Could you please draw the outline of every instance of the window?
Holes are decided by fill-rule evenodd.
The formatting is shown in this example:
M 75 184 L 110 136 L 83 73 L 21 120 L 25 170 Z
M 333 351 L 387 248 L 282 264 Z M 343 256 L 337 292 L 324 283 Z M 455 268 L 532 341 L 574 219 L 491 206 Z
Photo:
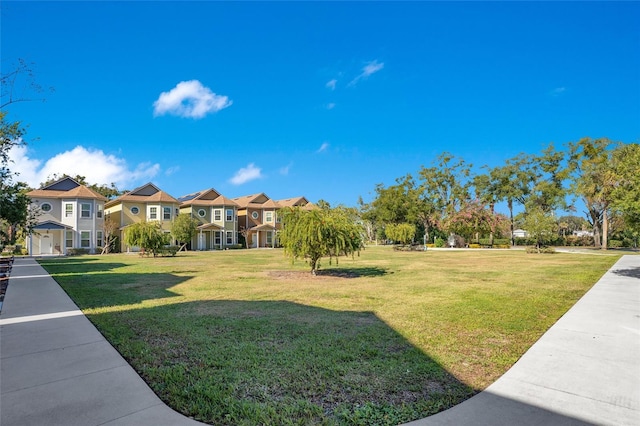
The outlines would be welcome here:
M 281 218 L 280 216 L 276 214 L 276 221 L 277 223 L 281 223 Z
M 253 211 L 251 215 L 253 219 L 257 220 L 259 217 L 259 213 L 257 211 Z
M 41 210 L 44 212 L 48 212 L 52 210 L 52 208 L 51 204 L 47 203 L 43 203 L 41 206 Z
M 234 217 L 234 210 L 232 209 L 226 209 L 226 221 L 231 222 L 233 221 Z
M 139 213 L 139 208 L 135 206 L 134 206 L 130 208 L 131 213 L 134 215 L 138 215 Z
M 163 210 L 163 220 L 171 220 L 171 207 L 164 207 Z
M 151 220 L 155 220 L 158 218 L 157 213 L 157 207 L 150 207 L 149 210 L 149 219 Z
M 233 244 L 233 232 L 231 231 L 227 231 L 226 236 L 226 244 L 229 245 Z
M 96 231 L 96 246 L 98 247 L 102 247 L 103 245 L 103 231 Z
M 91 244 L 90 245 L 91 236 L 91 232 L 89 231 L 80 231 L 81 242 L 80 245 L 81 248 L 90 248 Z
M 221 232 L 219 231 L 215 231 L 214 236 L 214 243 L 216 246 L 220 246 L 221 242 Z
M 269 245 L 273 245 L 273 235 L 271 231 L 268 231 L 266 234 L 266 244 Z
M 90 218 L 91 216 L 91 204 L 87 203 L 81 203 L 81 217 L 84 218 Z
M 222 211 L 219 209 L 215 209 L 214 212 L 214 221 L 221 221 L 222 219 L 221 220 Z
M 73 204 L 71 203 L 65 203 L 65 217 L 73 217 Z
M 65 233 L 65 247 L 68 248 L 73 248 L 73 231 L 69 230 L 68 229 Z
M 198 212 L 198 216 L 201 217 L 205 217 L 206 213 L 205 209 L 199 209 Z
M 103 218 L 103 206 L 102 204 L 98 204 L 97 207 L 96 217 L 100 219 Z
M 269 211 L 265 212 L 265 222 L 273 222 L 273 213 L 272 211 Z

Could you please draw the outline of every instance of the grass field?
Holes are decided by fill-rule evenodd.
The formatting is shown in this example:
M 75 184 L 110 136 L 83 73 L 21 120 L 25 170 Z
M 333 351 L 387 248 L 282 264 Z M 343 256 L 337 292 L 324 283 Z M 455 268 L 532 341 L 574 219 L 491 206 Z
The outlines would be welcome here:
M 190 417 L 216 425 L 295 424 L 397 424 L 430 415 L 463 401 L 498 378 L 617 261 L 618 255 L 583 255 L 577 254 L 531 255 L 519 250 L 396 252 L 389 247 L 369 247 L 357 258 L 340 259 L 339 265 L 324 263 L 320 275 L 312 277 L 303 261 L 292 265 L 279 250 L 248 250 L 182 253 L 173 258 L 144 258 L 126 254 L 45 259 L 41 262 L 105 336 L 115 346 L 167 404 Z

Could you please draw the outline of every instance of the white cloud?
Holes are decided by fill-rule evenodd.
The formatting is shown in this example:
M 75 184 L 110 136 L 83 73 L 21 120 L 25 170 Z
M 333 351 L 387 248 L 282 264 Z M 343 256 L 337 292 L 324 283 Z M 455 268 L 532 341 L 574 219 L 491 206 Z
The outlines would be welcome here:
M 36 188 L 42 183 L 55 175 L 61 176 L 65 174 L 72 176 L 80 175 L 85 177 L 89 184 L 109 185 L 114 182 L 120 190 L 138 183 L 144 183 L 154 177 L 160 170 L 159 164 L 141 163 L 133 170 L 129 170 L 125 160 L 112 155 L 105 154 L 102 150 L 88 149 L 78 145 L 72 150 L 60 153 L 45 161 L 38 159 L 30 158 L 26 147 L 14 147 L 9 152 L 9 158 L 14 162 L 11 166 L 12 171 L 19 173 L 17 180 L 25 182 L 30 186 Z
M 262 178 L 261 169 L 253 164 L 255 163 L 250 163 L 244 168 L 240 168 L 236 173 L 230 180 L 231 183 L 235 185 L 240 185 L 249 181 L 257 179 Z
M 367 64 L 362 68 L 362 72 L 351 81 L 348 86 L 352 86 L 358 83 L 361 79 L 365 79 L 377 72 L 383 69 L 385 63 L 381 62 L 376 61 L 378 60 L 373 60 Z
M 319 149 L 315 152 L 318 153 L 320 153 L 326 151 L 329 147 L 329 143 L 327 142 L 323 142 Z
M 332 102 L 326 105 L 326 109 L 330 110 L 334 108 L 335 108 L 336 104 Z
M 562 95 L 565 91 L 566 93 L 566 88 L 564 87 L 559 87 L 554 89 L 550 92 L 551 96 L 552 96 L 556 97 Z
M 337 82 L 337 80 L 335 79 L 333 79 L 329 81 L 324 85 L 328 88 L 332 90 L 335 90 Z
M 168 114 L 196 119 L 203 118 L 206 114 L 217 112 L 231 105 L 232 103 L 227 96 L 217 95 L 197 80 L 179 82 L 176 87 L 167 92 L 162 92 L 159 97 L 154 103 L 154 116 L 158 116 Z

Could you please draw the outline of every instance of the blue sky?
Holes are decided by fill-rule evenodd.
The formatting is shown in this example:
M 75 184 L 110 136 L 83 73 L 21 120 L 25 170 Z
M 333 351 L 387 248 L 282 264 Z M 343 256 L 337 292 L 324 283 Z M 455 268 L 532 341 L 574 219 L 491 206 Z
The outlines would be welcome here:
M 497 165 L 521 152 L 536 153 L 553 141 L 557 146 L 584 137 L 605 137 L 624 142 L 640 142 L 640 2 L 629 2 L 205 2 L 4 2 L 0 3 L 2 72 L 7 73 L 20 57 L 33 63 L 37 83 L 56 88 L 43 102 L 21 102 L 8 107 L 9 118 L 28 124 L 28 147 L 11 153 L 21 179 L 35 186 L 54 173 L 82 174 L 92 183 L 116 183 L 119 189 L 131 189 L 150 181 L 175 197 L 212 187 L 230 198 L 260 192 L 277 199 L 299 196 L 355 207 L 359 196 L 370 202 L 376 183 L 393 184 L 396 178 L 430 165 L 442 151 L 450 152 L 477 166 Z

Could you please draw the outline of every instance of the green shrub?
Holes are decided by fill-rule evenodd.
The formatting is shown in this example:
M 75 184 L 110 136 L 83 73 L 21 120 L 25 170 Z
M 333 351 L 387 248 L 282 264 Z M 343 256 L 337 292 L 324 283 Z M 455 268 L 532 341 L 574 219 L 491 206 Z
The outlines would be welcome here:
M 528 246 L 526 249 L 526 253 L 535 254 L 552 254 L 556 253 L 555 249 L 552 247 L 544 246 L 546 247 L 540 247 L 540 249 L 539 249 L 534 246 Z
M 471 243 L 470 245 L 469 243 L 469 248 L 478 249 L 476 248 L 481 248 L 481 244 Z
M 70 248 L 68 249 L 67 250 L 67 255 L 71 256 L 76 255 L 80 255 L 89 254 L 89 249 L 87 248 Z
M 608 241 L 608 247 L 611 248 L 619 248 L 623 247 L 623 240 L 611 239 L 609 240 Z
M 435 247 L 440 248 L 444 247 L 445 243 L 445 241 L 444 240 L 440 238 L 436 238 L 434 243 Z

